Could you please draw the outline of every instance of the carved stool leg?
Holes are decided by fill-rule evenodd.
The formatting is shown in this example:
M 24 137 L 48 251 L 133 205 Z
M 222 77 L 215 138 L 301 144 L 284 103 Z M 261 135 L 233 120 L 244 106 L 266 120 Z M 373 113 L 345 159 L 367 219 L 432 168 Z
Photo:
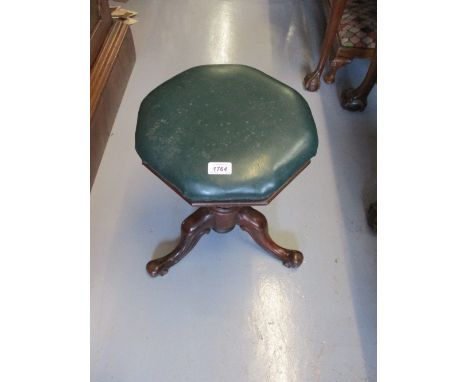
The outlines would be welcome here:
M 147 265 L 146 268 L 149 274 L 154 277 L 159 275 L 162 276 L 166 274 L 170 268 L 176 264 L 189 253 L 203 235 L 209 233 L 213 223 L 212 213 L 209 208 L 202 207 L 197 210 L 187 218 L 183 222 L 181 226 L 181 237 L 179 242 L 175 249 L 167 255 L 161 258 L 150 261 Z
M 335 82 L 335 80 L 336 72 L 343 67 L 348 64 L 353 60 L 339 56 L 337 56 L 331 61 L 329 70 L 325 76 L 324 75 L 324 80 L 327 84 L 331 84 Z
M 268 224 L 264 215 L 251 207 L 244 207 L 239 210 L 238 219 L 238 224 L 240 228 L 250 234 L 257 244 L 261 246 L 265 250 L 283 262 L 283 264 L 287 267 L 295 268 L 300 266 L 303 260 L 303 256 L 301 252 L 294 250 L 285 249 L 276 244 L 271 238 L 268 233 Z

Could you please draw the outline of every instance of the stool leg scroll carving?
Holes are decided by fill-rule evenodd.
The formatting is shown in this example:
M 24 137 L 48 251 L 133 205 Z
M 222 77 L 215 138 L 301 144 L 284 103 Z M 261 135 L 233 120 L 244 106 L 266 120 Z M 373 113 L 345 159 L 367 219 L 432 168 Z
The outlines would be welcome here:
M 268 232 L 268 225 L 267 220 L 263 214 L 251 207 L 244 207 L 239 211 L 238 218 L 238 223 L 241 229 L 249 233 L 258 245 L 278 259 L 282 261 L 285 266 L 289 268 L 297 268 L 303 263 L 303 256 L 301 252 L 295 250 L 291 250 L 281 247 L 272 240 Z
M 208 234 L 212 228 L 213 216 L 209 208 L 200 208 L 183 221 L 181 228 L 181 237 L 175 249 L 167 255 L 161 258 L 156 259 L 149 262 L 146 267 L 148 273 L 152 276 L 163 276 L 168 272 L 169 268 L 176 264 L 189 253 L 204 234 Z

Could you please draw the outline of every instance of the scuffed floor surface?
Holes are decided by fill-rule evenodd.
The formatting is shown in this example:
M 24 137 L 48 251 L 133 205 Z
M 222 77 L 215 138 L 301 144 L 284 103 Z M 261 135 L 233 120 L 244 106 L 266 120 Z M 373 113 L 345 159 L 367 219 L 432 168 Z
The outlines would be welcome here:
M 376 160 L 376 89 L 372 90 L 367 111 L 352 114 L 340 108 L 336 93 L 350 84 L 357 85 L 366 71 L 367 62 L 358 60 L 339 72 L 336 86 L 323 84 L 318 93 L 303 91 L 302 79 L 311 63 L 317 63 L 324 22 L 320 1 L 269 0 L 196 0 L 130 1 L 120 5 L 138 12 L 138 23 L 132 26 L 137 54 L 137 60 L 127 88 L 91 194 L 92 219 L 91 224 L 91 380 L 97 382 L 196 381 L 347 382 L 376 380 L 376 238 L 366 224 L 365 205 L 375 198 Z M 316 121 L 320 143 L 317 158 L 268 206 L 258 208 L 268 217 L 271 235 L 280 245 L 301 250 L 305 256 L 304 264 L 296 270 L 288 269 L 258 248 L 249 236 L 237 228 L 224 236 L 213 232 L 203 237 L 193 251 L 164 277 L 152 279 L 145 273 L 146 262 L 171 250 L 178 236 L 181 221 L 194 210 L 142 165 L 134 149 L 134 134 L 139 103 L 149 91 L 170 77 L 190 67 L 209 63 L 237 63 L 253 66 L 298 90 L 308 101 Z

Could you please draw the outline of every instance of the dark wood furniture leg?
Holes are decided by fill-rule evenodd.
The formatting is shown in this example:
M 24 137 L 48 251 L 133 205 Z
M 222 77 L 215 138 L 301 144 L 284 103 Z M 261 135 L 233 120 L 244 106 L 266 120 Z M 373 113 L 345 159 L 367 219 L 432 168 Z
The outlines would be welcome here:
M 184 220 L 181 226 L 181 237 L 179 242 L 175 249 L 167 255 L 161 258 L 150 261 L 146 267 L 148 273 L 154 277 L 159 275 L 162 276 L 168 272 L 169 268 L 176 264 L 189 253 L 203 235 L 209 233 L 213 223 L 213 217 L 209 208 L 202 207 L 198 209 L 192 214 Z
M 331 51 L 336 34 L 338 30 L 346 3 L 347 0 L 335 0 L 333 3 L 331 8 L 329 21 L 327 25 L 321 49 L 321 55 L 317 67 L 313 72 L 306 75 L 304 79 L 304 85 L 307 90 L 312 91 L 318 90 L 320 86 L 320 78 Z
M 338 55 L 331 61 L 329 70 L 323 78 L 324 78 L 324 80 L 327 84 L 331 84 L 335 82 L 335 78 L 337 71 L 346 65 L 352 62 L 352 60 L 348 58 L 339 56 Z
M 176 264 L 190 252 L 203 235 L 209 233 L 211 229 L 219 233 L 225 233 L 230 231 L 237 225 L 246 232 L 248 232 L 258 245 L 278 259 L 282 261 L 285 266 L 289 268 L 296 268 L 300 266 L 303 260 L 303 256 L 301 252 L 294 250 L 285 249 L 276 244 L 271 238 L 268 233 L 268 225 L 265 216 L 251 207 L 246 206 L 244 207 L 202 207 L 197 210 L 182 223 L 180 241 L 174 250 L 164 257 L 150 261 L 145 268 L 151 276 L 162 276 L 166 274 L 170 268 Z
M 367 104 L 367 98 L 370 92 L 377 81 L 377 50 L 374 56 L 371 61 L 368 71 L 363 81 L 357 88 L 353 89 L 347 89 L 342 92 L 341 97 L 340 103 L 343 108 L 349 111 L 362 111 L 366 108 Z
M 244 207 L 239 211 L 238 218 L 238 223 L 241 229 L 249 233 L 258 245 L 278 259 L 282 261 L 285 266 L 289 268 L 297 268 L 303 263 L 303 255 L 300 251 L 286 249 L 276 244 L 269 235 L 268 230 L 268 225 L 267 220 L 263 214 L 251 207 Z

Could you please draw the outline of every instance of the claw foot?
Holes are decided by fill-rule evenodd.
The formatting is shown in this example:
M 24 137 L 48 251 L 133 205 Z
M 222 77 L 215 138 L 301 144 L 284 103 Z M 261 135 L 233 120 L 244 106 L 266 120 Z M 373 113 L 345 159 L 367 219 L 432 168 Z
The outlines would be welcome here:
M 354 112 L 357 111 L 364 111 L 367 105 L 367 95 L 363 96 L 355 95 L 356 91 L 355 89 L 347 89 L 342 92 L 340 102 L 342 107 L 346 110 Z
M 306 90 L 313 92 L 318 90 L 320 86 L 320 79 L 321 73 L 315 71 L 315 72 L 306 75 L 304 79 L 304 86 Z

